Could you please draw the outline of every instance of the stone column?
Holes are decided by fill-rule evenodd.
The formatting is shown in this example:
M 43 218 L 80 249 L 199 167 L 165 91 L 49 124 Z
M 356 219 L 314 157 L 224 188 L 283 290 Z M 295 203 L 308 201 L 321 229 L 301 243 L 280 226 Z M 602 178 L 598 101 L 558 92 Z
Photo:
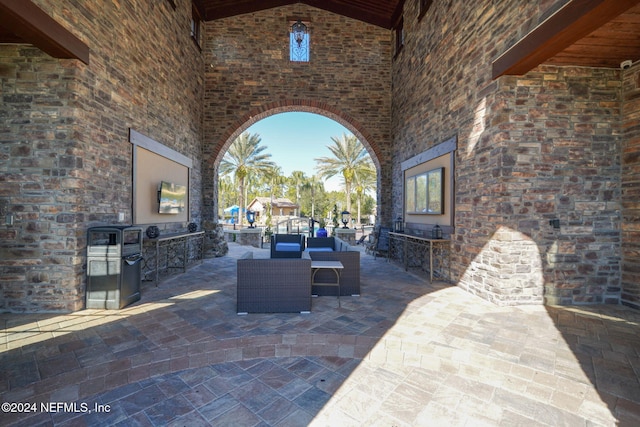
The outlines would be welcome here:
M 204 258 L 209 258 L 225 256 L 229 251 L 228 245 L 224 238 L 224 234 L 223 225 L 212 221 L 203 221 L 203 228 L 205 232 L 204 243 Z
M 356 230 L 354 229 L 350 229 L 338 228 L 336 229 L 335 230 L 335 235 L 350 245 L 355 245 L 356 241 Z
M 245 228 L 240 230 L 239 237 L 239 245 L 249 245 L 257 248 L 261 247 L 262 234 L 262 230 L 259 228 Z

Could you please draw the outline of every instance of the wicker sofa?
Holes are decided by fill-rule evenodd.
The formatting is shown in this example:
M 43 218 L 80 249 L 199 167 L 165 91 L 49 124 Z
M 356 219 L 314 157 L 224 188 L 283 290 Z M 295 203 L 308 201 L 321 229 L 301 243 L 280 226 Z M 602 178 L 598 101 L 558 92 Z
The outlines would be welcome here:
M 335 237 L 328 237 L 326 238 L 307 238 L 307 250 L 304 254 L 313 260 L 324 261 L 340 261 L 344 268 L 341 273 L 340 280 L 340 296 L 360 295 L 360 253 L 347 243 L 340 239 Z M 315 295 L 324 296 L 337 295 L 337 287 L 318 286 L 314 286 L 311 292 Z M 331 282 L 335 281 L 335 274 L 331 271 L 319 271 L 316 275 L 315 281 L 320 282 Z M 323 249 L 319 250 L 313 248 L 331 248 L 331 251 Z
M 311 259 L 254 259 L 250 255 L 237 260 L 237 314 L 256 313 L 311 312 Z

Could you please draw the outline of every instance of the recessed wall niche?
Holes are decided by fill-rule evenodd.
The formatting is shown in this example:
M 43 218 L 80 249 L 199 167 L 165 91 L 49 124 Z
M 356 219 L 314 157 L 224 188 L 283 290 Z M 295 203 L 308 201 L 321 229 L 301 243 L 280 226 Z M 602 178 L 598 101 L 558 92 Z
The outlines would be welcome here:
M 133 145 L 133 223 L 137 225 L 183 222 L 189 222 L 189 200 L 190 190 L 189 183 L 190 170 L 193 161 L 187 157 L 152 139 L 130 128 L 129 140 Z M 187 188 L 186 195 L 186 200 L 180 200 L 180 205 L 184 205 L 184 209 L 171 210 L 172 213 L 161 213 L 159 198 L 160 187 L 163 182 L 173 184 L 177 187 L 183 186 Z
M 412 157 L 401 163 L 404 183 L 403 190 L 403 218 L 407 226 L 421 228 L 422 225 L 433 225 L 437 224 L 441 226 L 453 227 L 454 222 L 455 160 L 455 151 L 457 147 L 457 137 L 454 136 L 424 152 Z

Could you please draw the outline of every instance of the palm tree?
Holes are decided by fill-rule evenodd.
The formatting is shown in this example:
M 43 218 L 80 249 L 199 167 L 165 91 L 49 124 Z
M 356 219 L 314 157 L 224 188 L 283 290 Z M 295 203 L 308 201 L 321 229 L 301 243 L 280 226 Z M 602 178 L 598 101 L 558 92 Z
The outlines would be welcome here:
M 311 218 L 315 218 L 315 209 L 316 193 L 324 189 L 324 185 L 320 180 L 319 176 L 316 174 L 305 180 L 303 184 L 302 188 L 310 191 L 311 201 Z
M 355 176 L 355 188 L 357 203 L 357 225 L 360 226 L 361 212 L 362 198 L 367 191 L 370 191 L 376 188 L 376 171 L 372 161 L 369 158 L 370 166 L 358 171 Z
M 236 197 L 235 187 L 232 182 L 231 177 L 227 176 L 223 176 L 219 179 L 218 186 L 219 195 L 218 193 L 219 216 L 220 215 L 224 216 L 224 212 L 223 210 L 225 206 L 230 206 L 233 202 Z
M 273 214 L 273 203 L 274 197 L 277 198 L 282 196 L 287 179 L 282 173 L 282 168 L 274 164 L 265 170 L 264 175 L 265 180 L 268 186 L 271 201 L 269 210 L 271 217 Z
M 336 175 L 341 174 L 344 180 L 344 185 L 346 196 L 346 208 L 349 212 L 351 208 L 351 196 L 352 186 L 359 171 L 370 167 L 371 161 L 367 151 L 357 138 L 353 135 L 348 136 L 343 134 L 341 140 L 335 137 L 331 137 L 334 145 L 326 147 L 332 152 L 333 157 L 325 157 L 313 159 L 318 163 L 316 169 L 321 177 L 326 178 L 330 178 Z
M 300 171 L 293 171 L 290 175 L 289 180 L 295 190 L 295 202 L 298 207 L 296 210 L 296 216 L 300 216 L 300 189 L 303 185 L 306 179 L 304 172 Z
M 245 132 L 236 138 L 223 158 L 220 167 L 220 174 L 233 174 L 238 188 L 239 224 L 242 225 L 243 221 L 243 217 L 242 213 L 245 209 L 245 185 L 247 177 L 252 174 L 260 175 L 264 173 L 270 168 L 274 166 L 273 162 L 269 160 L 272 154 L 262 153 L 268 147 L 260 145 L 261 141 L 259 134 L 251 134 Z

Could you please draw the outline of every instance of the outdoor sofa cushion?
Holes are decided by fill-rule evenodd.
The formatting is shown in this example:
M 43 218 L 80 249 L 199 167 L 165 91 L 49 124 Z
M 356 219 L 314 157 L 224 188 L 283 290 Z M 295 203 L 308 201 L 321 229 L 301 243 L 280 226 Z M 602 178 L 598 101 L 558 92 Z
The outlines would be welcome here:
M 327 247 L 308 247 L 306 250 L 309 252 L 333 252 L 333 248 Z
M 298 243 L 276 243 L 276 251 L 300 251 L 302 246 Z

